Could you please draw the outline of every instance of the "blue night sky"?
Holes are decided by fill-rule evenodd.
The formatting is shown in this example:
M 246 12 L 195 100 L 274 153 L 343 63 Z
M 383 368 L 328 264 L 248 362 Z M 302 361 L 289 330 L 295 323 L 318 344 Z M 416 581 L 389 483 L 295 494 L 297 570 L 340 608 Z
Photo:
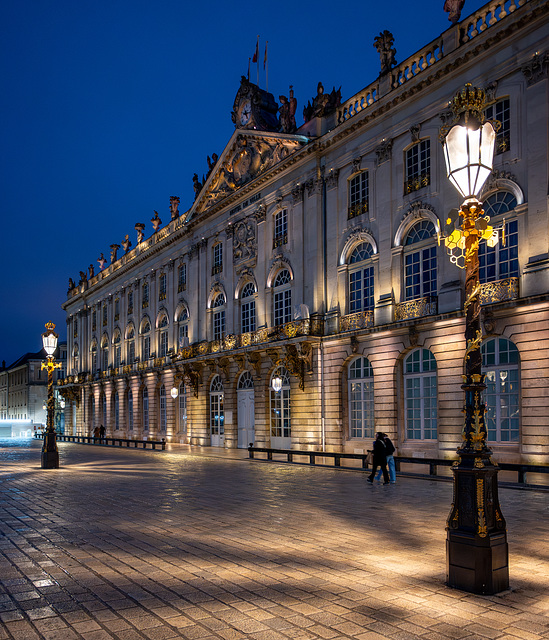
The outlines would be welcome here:
M 79 273 L 103 253 L 108 259 L 110 243 L 120 244 L 127 232 L 135 246 L 135 222 L 146 222 L 146 238 L 152 233 L 151 218 L 156 209 L 165 224 L 169 221 L 169 196 L 181 197 L 180 212 L 187 211 L 193 200 L 192 175 L 207 173 L 206 155 L 222 152 L 234 129 L 230 115 L 238 87 L 260 34 L 260 85 L 264 88 L 263 55 L 266 39 L 269 43 L 269 88 L 277 100 L 293 84 L 298 103 L 298 126 L 304 104 L 316 94 L 317 81 L 322 81 L 327 91 L 341 86 L 344 101 L 376 79 L 381 65 L 372 40 L 385 28 L 393 32 L 399 63 L 450 27 L 442 0 L 365 2 L 344 5 L 325 0 L 306 3 L 249 3 L 122 0 L 27 0 L 3 0 L 0 7 L 1 136 L 0 207 L 3 222 L 0 291 L 0 358 L 9 364 L 26 352 L 40 350 L 45 321 L 54 321 L 63 340 L 66 334 L 65 315 L 60 306 L 66 298 L 68 278 L 79 279 Z M 462 18 L 484 5 L 484 1 L 466 0 Z M 249 79 L 257 81 L 254 65 Z

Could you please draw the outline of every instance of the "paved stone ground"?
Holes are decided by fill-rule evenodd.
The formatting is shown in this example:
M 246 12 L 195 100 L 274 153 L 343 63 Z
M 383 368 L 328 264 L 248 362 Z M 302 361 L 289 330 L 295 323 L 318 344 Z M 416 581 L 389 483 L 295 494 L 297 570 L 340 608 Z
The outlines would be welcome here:
M 511 590 L 494 597 L 480 597 L 445 587 L 445 521 L 451 501 L 451 483 L 400 477 L 396 486 L 367 485 L 364 473 L 247 461 L 234 454 L 212 456 L 181 451 L 163 452 L 122 450 L 60 443 L 61 470 L 40 470 L 40 443 L 0 441 L 0 640 L 139 639 L 261 640 L 358 639 L 525 639 L 549 638 L 549 552 L 547 544 L 549 493 L 501 489 L 501 504 L 509 526 Z

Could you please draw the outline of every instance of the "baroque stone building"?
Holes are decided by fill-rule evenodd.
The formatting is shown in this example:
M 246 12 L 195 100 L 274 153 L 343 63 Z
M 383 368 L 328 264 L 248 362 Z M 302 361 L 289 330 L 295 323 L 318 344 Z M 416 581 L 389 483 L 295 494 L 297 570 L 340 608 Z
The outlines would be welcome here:
M 235 131 L 220 157 L 209 159 L 210 171 L 203 184 L 194 176 L 196 199 L 187 212 L 179 213 L 179 197 L 170 199 L 171 220 L 163 226 L 157 213 L 152 221 L 154 233 L 146 239 L 143 224 L 136 224 L 137 244 L 111 245 L 111 263 L 99 272 L 82 273 L 79 284 L 71 282 L 66 303 L 69 351 L 67 376 L 60 392 L 76 402 L 75 433 L 87 433 L 100 423 L 119 438 L 160 438 L 198 445 L 244 447 L 251 443 L 275 447 L 355 452 L 366 451 L 376 429 L 390 433 L 401 455 L 452 457 L 461 440 L 464 354 L 463 274 L 436 240 L 451 210 L 462 203 L 446 176 L 438 130 L 449 119 L 448 102 L 467 81 L 486 90 L 486 115 L 500 121 L 493 173 L 480 196 L 493 222 L 505 226 L 505 243 L 480 251 L 488 440 L 499 461 L 549 462 L 549 410 L 545 397 L 549 380 L 548 54 L 546 41 L 548 4 L 540 0 L 493 2 L 456 24 L 401 64 L 395 64 L 388 31 L 375 40 L 381 54 L 382 72 L 369 86 L 342 103 L 339 92 L 325 93 L 321 84 L 304 112 L 306 123 L 295 130 L 293 95 L 279 107 L 272 96 L 243 77 L 232 108 Z M 273 378 L 280 378 L 281 391 L 272 390 Z

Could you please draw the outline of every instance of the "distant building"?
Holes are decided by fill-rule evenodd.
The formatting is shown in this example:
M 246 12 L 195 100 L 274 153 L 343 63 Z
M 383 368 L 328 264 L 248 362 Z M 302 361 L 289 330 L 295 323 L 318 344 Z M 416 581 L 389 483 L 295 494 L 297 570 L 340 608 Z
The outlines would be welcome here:
M 111 265 L 70 285 L 66 303 L 69 355 L 68 376 L 59 387 L 78 404 L 70 420 L 76 433 L 87 433 L 101 423 L 116 437 L 161 438 L 198 445 L 245 447 L 251 442 L 272 447 L 358 452 L 369 449 L 376 429 L 389 433 L 401 455 L 452 458 L 461 441 L 465 347 L 463 302 L 464 274 L 436 242 L 450 212 L 462 202 L 447 178 L 438 132 L 449 119 L 448 103 L 467 81 L 486 90 L 486 115 L 500 122 L 493 172 L 480 197 L 494 224 L 505 224 L 506 243 L 481 250 L 482 344 L 486 390 L 488 441 L 499 461 L 549 463 L 549 222 L 547 192 L 548 160 L 548 2 L 537 0 L 503 3 L 488 3 L 397 65 L 388 31 L 377 37 L 383 72 L 362 90 L 342 103 L 338 91 L 324 92 L 322 85 L 304 110 L 306 123 L 294 130 L 292 94 L 278 106 L 273 96 L 243 78 L 232 108 L 235 131 L 219 158 L 213 155 L 204 184 L 194 175 L 196 198 L 189 210 L 179 213 L 179 198 L 172 198 L 166 225 L 155 215 L 152 236 L 145 238 L 140 223 L 136 244 L 111 245 Z M 282 388 L 273 391 L 274 378 Z
M 25 430 L 30 429 L 34 430 L 34 425 L 39 429 L 46 424 L 46 413 L 45 406 L 47 398 L 47 372 L 41 369 L 42 362 L 46 360 L 44 350 L 36 353 L 28 353 L 21 357 L 12 364 L 6 367 L 4 362 L 0 372 L 0 426 L 4 426 L 4 431 L 9 430 L 11 425 L 18 425 Z M 55 380 L 66 378 L 66 343 L 59 343 L 56 355 L 56 360 L 62 363 L 62 367 L 54 372 Z M 56 408 L 57 428 L 64 427 L 64 413 L 60 406 L 61 398 L 56 398 Z

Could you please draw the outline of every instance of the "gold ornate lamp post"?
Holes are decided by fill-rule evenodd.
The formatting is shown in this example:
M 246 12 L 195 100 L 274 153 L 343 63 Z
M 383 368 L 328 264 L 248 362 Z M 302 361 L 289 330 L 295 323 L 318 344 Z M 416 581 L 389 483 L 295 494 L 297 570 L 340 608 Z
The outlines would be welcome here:
M 43 346 L 47 356 L 47 361 L 42 364 L 42 369 L 46 369 L 48 374 L 47 411 L 46 431 L 44 435 L 44 443 L 42 448 L 41 463 L 41 467 L 45 469 L 55 468 L 59 468 L 59 456 L 54 425 L 55 403 L 53 385 L 53 373 L 56 368 L 60 368 L 62 364 L 54 362 L 54 354 L 57 348 L 58 335 L 54 332 L 55 324 L 50 322 L 45 325 L 47 331 L 42 334 Z
M 492 594 L 508 589 L 509 583 L 506 524 L 499 506 L 497 478 L 497 465 L 491 461 L 491 452 L 486 443 L 485 406 L 480 396 L 485 388 L 480 347 L 482 336 L 480 321 L 479 244 L 483 238 L 493 247 L 498 241 L 499 231 L 491 226 L 477 197 L 491 172 L 495 139 L 494 124 L 486 121 L 483 114 L 485 92 L 468 84 L 453 100 L 454 122 L 440 132 L 449 178 L 465 199 L 457 215 L 447 219 L 447 234 L 444 241 L 452 262 L 465 269 L 465 371 L 462 388 L 465 393 L 464 424 L 458 462 L 454 464 L 454 497 L 447 523 L 447 582 L 449 586 L 481 594 Z

